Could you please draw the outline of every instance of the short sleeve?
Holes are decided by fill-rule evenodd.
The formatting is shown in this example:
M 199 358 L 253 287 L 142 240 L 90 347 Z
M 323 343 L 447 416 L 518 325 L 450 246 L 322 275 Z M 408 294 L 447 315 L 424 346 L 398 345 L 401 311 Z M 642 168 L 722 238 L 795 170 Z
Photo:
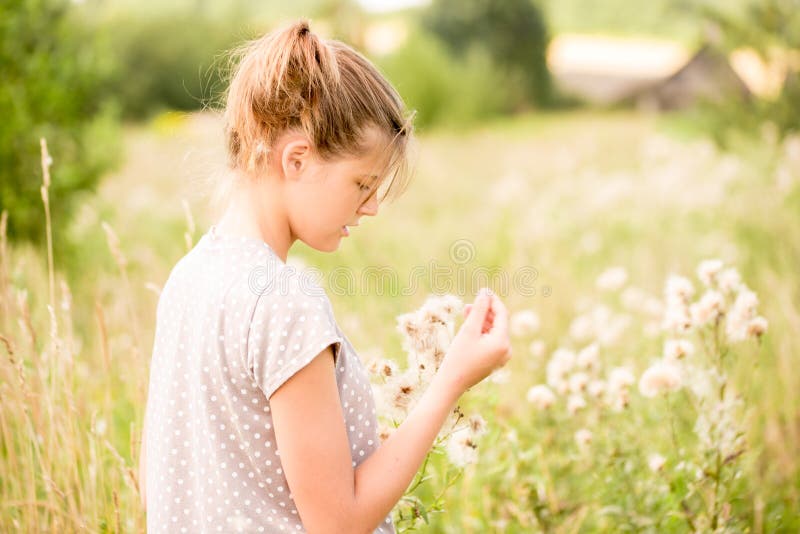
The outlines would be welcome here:
M 338 363 L 342 340 L 338 332 L 330 303 L 324 292 L 319 288 L 315 291 L 304 291 L 296 289 L 284 292 L 269 292 L 259 295 L 252 318 L 247 343 L 247 363 L 256 383 L 268 399 L 284 383 L 327 347 L 333 345 L 334 362 Z

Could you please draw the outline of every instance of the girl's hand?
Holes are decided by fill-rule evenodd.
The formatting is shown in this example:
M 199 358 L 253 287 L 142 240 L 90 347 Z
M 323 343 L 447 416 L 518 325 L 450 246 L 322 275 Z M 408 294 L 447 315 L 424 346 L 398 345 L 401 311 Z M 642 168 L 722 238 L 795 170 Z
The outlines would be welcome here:
M 485 318 L 481 333 L 488 333 L 491 329 L 493 325 L 494 321 L 495 314 L 494 309 L 490 306 Z M 469 315 L 473 306 L 472 304 L 466 304 L 464 310 L 464 314 L 465 320 Z
M 484 287 L 478 294 L 474 303 L 465 307 L 465 320 L 452 342 L 438 372 L 441 378 L 449 382 L 461 393 L 479 382 L 498 368 L 506 364 L 511 356 L 511 347 L 508 332 L 508 314 L 504 305 L 496 295 Z

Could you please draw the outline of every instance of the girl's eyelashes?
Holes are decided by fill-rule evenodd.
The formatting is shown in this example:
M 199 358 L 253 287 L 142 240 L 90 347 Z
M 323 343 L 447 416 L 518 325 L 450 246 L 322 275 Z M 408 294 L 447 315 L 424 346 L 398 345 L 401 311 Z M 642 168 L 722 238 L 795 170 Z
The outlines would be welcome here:
M 363 192 L 366 192 L 372 189 L 370 185 L 366 185 L 362 183 L 359 183 L 358 185 L 360 190 Z

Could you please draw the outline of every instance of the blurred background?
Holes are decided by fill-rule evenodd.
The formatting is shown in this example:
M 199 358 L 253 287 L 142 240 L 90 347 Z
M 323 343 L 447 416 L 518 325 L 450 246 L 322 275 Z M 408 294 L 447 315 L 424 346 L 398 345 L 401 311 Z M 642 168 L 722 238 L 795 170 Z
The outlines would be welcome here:
M 408 194 L 357 229 L 336 254 L 324 255 L 297 244 L 295 261 L 323 269 L 392 265 L 402 277 L 432 258 L 447 265 L 452 242 L 468 239 L 474 264 L 510 270 L 533 265 L 538 272 L 536 297 L 506 294 L 511 309 L 533 308 L 542 318 L 541 339 L 551 350 L 568 340 L 571 317 L 593 305 L 597 277 L 611 267 L 624 267 L 626 282 L 658 295 L 669 272 L 692 273 L 699 260 L 714 257 L 737 267 L 760 298 L 771 329 L 755 360 L 741 360 L 733 375 L 756 385 L 749 437 L 754 445 L 739 506 L 751 529 L 797 531 L 800 484 L 800 276 L 800 3 L 796 0 L 384 0 L 206 1 L 3 0 L 0 10 L 0 223 L 2 236 L 0 335 L 5 344 L 0 531 L 85 528 L 91 531 L 135 531 L 142 528 L 134 475 L 125 470 L 136 465 L 157 297 L 170 269 L 213 223 L 212 195 L 225 162 L 219 106 L 229 67 L 227 50 L 298 16 L 310 18 L 313 32 L 347 41 L 375 61 L 416 113 L 416 174 Z M 341 324 L 368 359 L 378 355 L 401 359 L 394 317 L 420 305 L 429 287 L 397 298 L 371 291 L 332 298 Z M 542 364 L 521 347 L 510 386 L 493 396 L 500 422 L 524 427 L 525 409 L 516 403 Z M 477 490 L 461 489 L 447 505 L 460 519 L 454 531 L 487 531 L 509 511 L 489 503 L 473 514 L 470 503 L 486 501 Z M 646 329 L 608 342 L 614 358 L 634 364 L 659 343 Z M 46 138 L 51 161 L 45 216 L 40 138 Z M 506 522 L 528 532 L 519 518 Z M 449 532 L 445 519 L 435 529 Z

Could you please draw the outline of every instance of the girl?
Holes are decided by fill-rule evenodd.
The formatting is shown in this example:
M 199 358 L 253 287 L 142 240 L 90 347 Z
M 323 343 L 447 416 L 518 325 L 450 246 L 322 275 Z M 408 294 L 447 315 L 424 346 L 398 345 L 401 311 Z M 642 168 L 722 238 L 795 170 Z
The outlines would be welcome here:
M 379 201 L 405 185 L 406 152 L 411 132 L 399 95 L 367 59 L 339 41 L 319 39 L 302 20 L 251 43 L 243 52 L 227 93 L 225 114 L 231 184 L 225 213 L 172 270 L 159 299 L 140 469 L 149 532 L 287 532 L 338 533 L 395 532 L 389 513 L 404 493 L 460 395 L 510 359 L 506 309 L 497 297 L 484 289 L 466 311 L 466 317 L 433 381 L 405 421 L 383 444 L 379 443 L 374 400 L 364 366 L 337 323 L 325 291 L 285 265 L 289 249 L 297 239 L 320 251 L 334 251 L 363 216 L 376 216 Z

